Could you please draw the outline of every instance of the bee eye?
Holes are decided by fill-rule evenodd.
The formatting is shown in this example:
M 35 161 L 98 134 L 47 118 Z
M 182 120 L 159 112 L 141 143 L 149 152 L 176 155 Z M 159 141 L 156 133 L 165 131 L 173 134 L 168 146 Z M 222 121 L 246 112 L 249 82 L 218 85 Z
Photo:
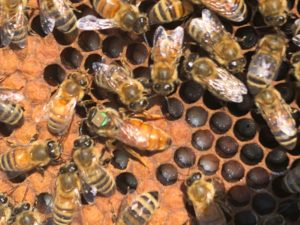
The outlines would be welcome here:
M 79 148 L 81 144 L 81 141 L 79 140 L 75 140 L 74 143 L 74 147 Z
M 50 149 L 54 148 L 55 144 L 55 141 L 49 141 L 47 144 L 47 148 Z
M 77 167 L 75 163 L 70 163 L 67 169 L 67 172 L 72 173 L 76 171 L 77 171 Z
M 30 208 L 30 204 L 29 203 L 25 203 L 22 205 L 22 209 L 25 210 L 29 210 Z
M 89 139 L 85 141 L 84 144 L 85 147 L 90 147 L 92 145 L 92 141 Z
M 80 85 L 84 87 L 87 85 L 87 81 L 85 79 L 81 79 L 79 82 Z
M 154 91 L 159 92 L 161 89 L 161 85 L 158 83 L 156 83 L 156 85 L 155 83 L 153 87 Z
M 167 93 L 169 93 L 173 91 L 173 85 L 169 84 L 165 84 L 163 87 L 164 91 Z
M 6 196 L 0 196 L 0 203 L 3 204 L 7 203 L 8 199 Z
M 147 99 L 143 99 L 140 103 L 141 106 L 143 107 L 147 107 L 149 103 Z

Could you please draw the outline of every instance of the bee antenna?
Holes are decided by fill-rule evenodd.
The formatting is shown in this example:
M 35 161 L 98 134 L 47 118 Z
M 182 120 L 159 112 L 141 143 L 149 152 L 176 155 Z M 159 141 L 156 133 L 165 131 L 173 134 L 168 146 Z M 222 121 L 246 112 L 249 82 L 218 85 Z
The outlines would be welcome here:
M 145 42 L 150 48 L 150 45 L 147 38 L 146 33 L 143 33 L 143 37 L 145 41 Z

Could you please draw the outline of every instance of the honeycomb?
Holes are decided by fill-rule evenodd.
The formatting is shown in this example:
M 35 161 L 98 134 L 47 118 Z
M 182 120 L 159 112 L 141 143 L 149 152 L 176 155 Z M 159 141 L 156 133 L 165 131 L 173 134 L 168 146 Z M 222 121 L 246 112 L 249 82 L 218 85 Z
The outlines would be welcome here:
M 151 122 L 169 133 L 173 139 L 173 145 L 164 152 L 143 157 L 149 167 L 144 167 L 137 161 L 130 158 L 128 166 L 122 170 L 111 164 L 107 168 L 115 177 L 124 172 L 131 172 L 137 179 L 136 191 L 127 195 L 118 190 L 111 198 L 97 197 L 95 204 L 89 205 L 83 203 L 78 218 L 72 224 L 90 225 L 94 224 L 107 225 L 114 224 L 112 219 L 117 213 L 121 202 L 128 201 L 144 191 L 158 190 L 160 194 L 160 207 L 149 224 L 158 225 L 182 225 L 194 220 L 195 215 L 182 190 L 183 182 L 192 171 L 200 169 L 206 178 L 215 182 L 218 193 L 225 201 L 230 210 L 227 216 L 230 225 L 259 224 L 264 217 L 277 213 L 283 214 L 288 224 L 300 224 L 298 217 L 300 210 L 297 206 L 296 196 L 287 194 L 278 189 L 276 183 L 286 172 L 290 168 L 296 165 L 299 154 L 299 145 L 292 151 L 286 151 L 275 141 L 265 123 L 254 107 L 253 98 L 249 95 L 239 104 L 221 102 L 194 82 L 187 80 L 179 66 L 181 82 L 175 93 L 168 97 L 168 105 L 165 99 L 157 96 L 151 99 L 151 106 L 147 112 L 164 115 L 163 119 Z M 4 152 L 9 148 L 7 140 L 26 145 L 37 132 L 40 139 L 55 138 L 48 131 L 44 122 L 35 122 L 42 112 L 42 108 L 69 72 L 76 70 L 87 71 L 93 80 L 92 62 L 104 60 L 107 64 L 116 61 L 126 61 L 136 77 L 144 76 L 149 77 L 151 61 L 150 57 L 152 38 L 155 26 L 146 35 L 146 39 L 116 29 L 101 31 L 79 31 L 67 36 L 57 31 L 47 36 L 41 30 L 36 1 L 28 3 L 32 8 L 30 24 L 35 34 L 29 37 L 27 49 L 22 50 L 0 49 L 1 66 L 0 75 L 8 77 L 1 83 L 4 87 L 20 90 L 27 98 L 21 103 L 25 109 L 23 125 L 14 129 L 1 123 L 0 130 L 0 152 Z M 1 192 L 11 192 L 10 196 L 15 203 L 26 200 L 34 204 L 35 196 L 43 192 L 53 193 L 54 184 L 60 165 L 47 167 L 44 175 L 35 172 L 22 179 L 8 180 L 5 174 L 1 173 Z M 226 29 L 238 38 L 248 62 L 255 51 L 257 39 L 268 33 L 276 32 L 273 28 L 266 27 L 257 8 L 257 1 L 247 1 L 250 14 L 248 19 L 242 23 L 234 23 L 222 19 Z M 288 72 L 291 67 L 288 61 L 292 53 L 298 50 L 290 41 L 285 60 L 281 67 L 279 75 L 274 84 L 292 108 L 299 108 L 300 100 L 294 80 Z M 86 115 L 85 110 L 78 106 L 70 130 L 63 141 L 64 149 L 63 160 L 70 161 L 73 142 L 77 137 L 80 122 Z M 93 83 L 91 91 L 84 99 L 90 99 L 93 94 L 97 99 L 97 103 L 117 107 L 122 107 L 116 96 L 98 88 Z M 171 184 L 163 185 L 157 178 L 157 167 L 167 163 L 171 163 L 179 175 Z M 175 151 L 182 147 L 190 148 L 195 157 L 189 166 L 178 166 L 174 159 Z M 280 29 L 291 38 L 291 25 L 295 19 L 299 17 L 300 5 L 298 0 L 290 0 L 289 5 L 290 9 L 290 20 Z M 95 14 L 89 1 L 72 0 L 78 18 L 90 14 Z M 204 51 L 186 36 L 187 47 L 193 52 Z M 139 6 L 141 11 L 147 12 L 155 2 L 144 0 Z M 168 29 L 172 29 L 179 25 L 184 25 L 184 21 L 164 25 Z M 224 126 L 220 128 L 211 118 L 220 118 Z M 253 129 L 251 134 L 240 133 L 244 128 Z M 201 6 L 195 6 L 194 16 L 199 15 Z M 246 79 L 246 73 L 236 75 L 243 81 Z M 104 142 L 97 142 L 97 147 L 102 150 Z M 197 114 L 200 119 L 192 117 Z

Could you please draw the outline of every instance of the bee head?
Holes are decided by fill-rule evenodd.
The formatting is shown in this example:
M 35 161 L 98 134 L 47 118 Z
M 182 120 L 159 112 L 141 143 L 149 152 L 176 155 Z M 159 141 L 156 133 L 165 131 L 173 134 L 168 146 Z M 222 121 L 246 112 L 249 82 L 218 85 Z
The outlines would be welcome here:
M 61 167 L 59 171 L 59 174 L 73 173 L 77 171 L 77 167 L 75 163 L 72 162 L 68 164 Z
M 31 207 L 30 204 L 31 203 L 25 202 L 22 203 L 14 208 L 13 211 L 13 215 L 17 215 L 25 211 L 29 211 Z
M 189 177 L 186 181 L 185 183 L 187 187 L 188 186 L 189 188 L 189 186 L 193 186 L 191 185 L 196 181 L 197 181 L 201 180 L 202 176 L 200 172 L 196 172 L 194 173 L 190 176 Z
M 175 85 L 173 83 L 169 83 L 160 82 L 158 83 L 154 83 L 153 88 L 153 90 L 158 94 L 160 94 L 166 96 L 172 93 L 175 89 Z
M 285 14 L 284 14 L 280 16 L 266 16 L 265 19 L 265 23 L 272 26 L 281 26 L 286 23 L 287 19 L 287 15 Z
M 51 140 L 47 140 L 46 149 L 48 155 L 52 160 L 56 160 L 60 158 L 62 151 L 62 145 L 59 143 L 55 141 Z
M 70 73 L 70 77 L 79 85 L 83 88 L 86 89 L 88 87 L 89 83 L 89 81 L 85 73 L 81 72 L 75 72 L 71 74 Z
M 243 71 L 246 64 L 246 61 L 244 57 L 240 58 L 236 60 L 231 61 L 228 65 L 228 68 L 230 71 L 235 73 L 236 72 L 241 72 Z
M 83 149 L 88 148 L 94 145 L 94 142 L 92 138 L 87 135 L 82 135 L 84 136 L 81 136 L 75 140 L 73 146 L 74 144 L 74 149 Z
M 149 104 L 149 103 L 148 99 L 143 97 L 144 98 L 139 99 L 138 101 L 132 102 L 128 105 L 130 106 L 128 106 L 131 111 L 138 112 L 142 111 L 147 108 L 147 107 Z
M 147 17 L 142 15 L 143 16 L 139 16 L 135 21 L 133 27 L 133 31 L 138 34 L 142 34 L 149 30 L 149 22 Z

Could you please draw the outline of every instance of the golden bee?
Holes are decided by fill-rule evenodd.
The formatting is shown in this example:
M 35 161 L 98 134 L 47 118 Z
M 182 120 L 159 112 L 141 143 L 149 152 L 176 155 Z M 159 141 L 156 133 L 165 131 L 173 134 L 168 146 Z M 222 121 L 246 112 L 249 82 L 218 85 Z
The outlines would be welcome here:
M 146 192 L 138 196 L 133 200 L 129 206 L 124 209 L 118 217 L 116 224 L 117 225 L 129 225 L 127 224 L 136 225 L 146 225 L 151 219 L 156 210 L 158 209 L 159 205 L 159 193 L 156 191 L 152 191 L 150 192 Z
M 187 57 L 185 61 L 185 65 L 186 71 L 190 74 L 191 78 L 205 87 L 209 91 L 217 97 L 225 101 L 229 101 L 239 103 L 243 101 L 243 95 L 247 93 L 247 89 L 245 85 L 238 79 L 228 72 L 223 68 L 219 67 L 210 59 L 206 57 L 199 57 L 192 54 Z
M 7 46 L 10 44 L 14 44 L 20 48 L 24 48 L 26 46 L 28 33 L 28 19 L 25 13 L 26 8 L 27 4 L 27 0 L 0 0 L 0 36 L 1 42 L 3 46 Z
M 13 216 L 13 224 L 18 225 L 42 225 L 42 221 L 41 218 L 37 212 L 31 207 L 30 203 L 26 202 L 23 202 L 19 204 L 13 209 L 12 218 Z
M 300 166 L 298 165 L 293 168 L 289 170 L 288 171 L 284 176 L 282 179 L 281 185 L 283 189 L 289 193 L 296 194 L 300 193 L 300 182 L 299 176 Z
M 151 76 L 153 83 L 153 90 L 157 93 L 163 95 L 168 95 L 172 93 L 175 89 L 175 83 L 178 79 L 178 75 L 177 68 L 182 52 L 184 34 L 184 30 L 181 26 L 172 31 L 167 31 L 160 25 L 155 32 L 154 37 L 152 52 L 151 56 L 154 62 L 152 68 L 151 72 Z
M 258 0 L 259 6 L 259 10 L 262 15 L 263 15 L 265 23 L 268 25 L 273 26 L 282 26 L 287 20 L 287 15 L 289 11 L 288 7 L 287 0 Z
M 23 117 L 23 110 L 21 106 L 17 103 L 24 99 L 24 96 L 17 92 L 12 90 L 1 88 L 0 89 L 0 122 L 10 125 L 14 126 L 19 124 Z
M 40 19 L 42 28 L 45 34 L 51 33 L 53 31 L 54 27 L 58 30 L 64 33 L 70 33 L 74 32 L 77 28 L 76 24 L 77 20 L 70 3 L 69 0 L 39 0 L 40 14 Z
M 247 7 L 244 1 L 245 0 L 221 0 L 223 1 L 217 0 L 191 0 L 193 3 L 198 4 L 202 4 L 206 7 L 223 17 L 234 22 L 241 22 L 246 19 L 247 15 Z
M 114 192 L 116 187 L 114 178 L 106 169 L 101 166 L 99 161 L 101 153 L 95 146 L 94 141 L 90 137 L 85 135 L 86 136 L 81 136 L 74 141 L 74 147 L 73 158 L 72 158 L 78 169 L 79 173 L 81 179 L 94 190 L 94 193 L 98 193 L 104 196 L 111 196 Z
M 212 183 L 205 181 L 199 172 L 194 172 L 185 182 L 186 190 L 189 201 L 192 203 L 196 215 L 197 223 L 198 224 L 208 225 L 212 224 L 225 225 L 227 224 L 225 216 L 222 210 L 219 205 L 215 201 L 215 189 Z
M 292 56 L 290 60 L 291 64 L 292 64 L 294 69 L 293 72 L 294 75 L 297 80 L 300 81 L 300 51 L 296 52 L 292 55 Z
M 16 176 L 24 173 L 29 172 L 35 169 L 41 171 L 45 167 L 51 163 L 57 163 L 62 153 L 62 146 L 58 142 L 51 140 L 42 141 L 38 140 L 33 142 L 28 145 L 24 145 L 16 146 L 12 149 L 0 154 L 0 170 Z
M 87 116 L 86 123 L 88 128 L 94 133 L 100 136 L 115 139 L 129 146 L 134 147 L 140 150 L 147 150 L 151 151 L 156 150 L 161 151 L 167 149 L 171 145 L 172 141 L 171 137 L 164 131 L 148 123 L 136 118 L 132 118 L 123 116 L 123 117 L 115 110 L 111 108 L 92 107 L 89 111 Z
M 2 193 L 0 193 L 0 225 L 4 225 L 9 224 L 11 216 L 12 216 L 12 205 L 8 196 Z
M 49 102 L 44 109 L 45 114 L 47 115 L 48 129 L 50 132 L 56 135 L 64 135 L 68 130 L 72 121 L 75 111 L 75 107 L 78 102 L 82 100 L 87 90 L 89 85 L 89 81 L 87 76 L 85 73 L 77 72 L 72 72 L 68 77 L 59 87 L 55 94 L 51 98 Z
M 56 181 L 55 191 L 53 203 L 53 221 L 55 225 L 70 225 L 73 220 L 76 216 L 80 209 L 81 204 L 80 199 L 81 184 L 79 176 L 77 174 L 77 169 L 74 164 L 70 164 L 63 166 L 60 170 L 59 174 Z
M 283 36 L 275 34 L 270 34 L 272 35 L 267 35 L 262 38 L 259 43 L 257 48 L 256 53 L 252 58 L 248 69 L 247 78 L 247 82 L 250 92 L 254 95 L 265 88 L 275 79 L 277 74 L 286 50 L 286 40 Z
M 202 12 L 202 18 L 195 18 L 190 21 L 187 27 L 187 31 L 191 37 L 197 41 L 200 45 L 202 47 L 221 65 L 225 67 L 230 71 L 235 73 L 243 71 L 246 64 L 246 61 L 243 55 L 241 48 L 239 44 L 234 37 L 230 33 L 226 31 L 224 27 L 216 15 L 209 10 L 205 8 Z
M 184 19 L 186 17 L 193 12 L 193 7 L 191 3 L 187 0 L 159 0 L 153 7 L 150 11 L 148 15 L 149 17 L 149 22 L 151 25 L 156 24 L 161 24 L 168 23 Z
M 271 215 L 266 217 L 263 221 L 262 225 L 287 225 L 285 218 L 282 215 L 278 214 L 273 214 Z
M 145 95 L 148 91 L 144 87 L 142 83 L 137 79 L 133 78 L 133 74 L 128 67 L 122 67 L 115 64 L 106 65 L 106 64 L 94 62 L 93 64 L 93 68 L 95 72 L 95 81 L 96 85 L 105 89 L 112 92 L 117 93 L 122 103 L 128 107 L 132 111 L 138 112 L 145 110 L 149 103 L 147 98 Z
M 149 29 L 149 25 L 148 18 L 146 14 L 140 12 L 137 6 L 131 4 L 127 1 L 113 0 L 92 0 L 92 3 L 96 12 L 100 14 L 103 19 L 100 19 L 94 16 L 90 15 L 84 17 L 79 19 L 77 25 L 79 29 L 86 30 L 98 30 L 114 28 L 120 28 L 125 31 L 132 32 L 139 34 L 145 33 Z
M 297 139 L 297 130 L 295 121 L 292 116 L 290 107 L 284 100 L 276 89 L 270 86 L 258 93 L 255 97 L 255 103 L 269 127 L 276 140 L 284 147 L 289 150 L 293 150 L 296 145 Z

